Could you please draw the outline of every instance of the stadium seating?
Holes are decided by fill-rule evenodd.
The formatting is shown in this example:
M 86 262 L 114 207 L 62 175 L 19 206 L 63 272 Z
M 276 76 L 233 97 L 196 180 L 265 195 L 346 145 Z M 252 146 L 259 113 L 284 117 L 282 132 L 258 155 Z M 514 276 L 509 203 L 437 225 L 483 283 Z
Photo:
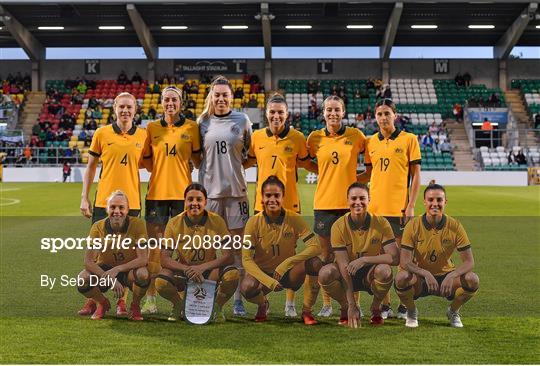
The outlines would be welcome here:
M 485 170 L 491 171 L 496 170 L 520 171 L 527 170 L 528 164 L 521 165 L 513 164 L 508 164 L 508 155 L 512 149 L 516 154 L 519 150 L 523 150 L 525 154 L 529 156 L 529 160 L 534 164 L 540 162 L 540 153 L 538 147 L 532 147 L 528 149 L 525 149 L 519 146 L 515 146 L 510 150 L 500 146 L 493 149 L 484 146 L 479 149 L 480 155 L 480 160 Z
M 511 85 L 512 88 L 522 89 L 521 90 L 523 94 L 529 110 L 531 114 L 535 114 L 540 112 L 540 80 L 534 80 L 518 79 L 516 80 L 512 80 Z
M 440 171 L 442 170 L 447 171 L 451 171 L 456 170 L 452 152 L 447 152 L 437 153 L 432 151 L 431 147 L 426 147 L 421 149 L 422 157 L 422 164 L 421 169 L 425 171 Z

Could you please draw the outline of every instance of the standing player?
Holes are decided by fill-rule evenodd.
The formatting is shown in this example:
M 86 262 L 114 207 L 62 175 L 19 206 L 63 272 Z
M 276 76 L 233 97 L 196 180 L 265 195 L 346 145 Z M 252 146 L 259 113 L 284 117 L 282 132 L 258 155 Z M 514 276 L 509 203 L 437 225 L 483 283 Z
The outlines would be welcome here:
M 182 109 L 182 91 L 173 86 L 162 89 L 161 101 L 165 115 L 160 119 L 149 123 L 147 127 L 148 136 L 146 142 L 147 150 L 151 153 L 145 159 L 151 160 L 152 170 L 145 202 L 145 216 L 149 236 L 155 238 L 163 237 L 163 233 L 168 220 L 184 211 L 184 191 L 191 182 L 191 170 L 189 163 L 192 158 L 198 162 L 200 150 L 200 140 L 198 127 L 196 122 L 185 118 L 180 113 Z M 147 298 L 142 310 L 143 314 L 157 314 L 157 309 L 155 297 L 156 291 L 153 280 L 147 292 Z M 153 279 L 160 270 L 160 249 L 151 249 L 149 255 L 149 269 Z
M 279 291 L 285 288 L 297 291 L 304 282 L 306 274 L 312 275 L 316 278 L 322 264 L 318 256 L 321 252 L 317 238 L 300 216 L 296 213 L 283 208 L 284 197 L 286 193 L 284 184 L 275 176 L 270 176 L 263 182 L 261 190 L 262 195 L 263 211 L 250 218 L 246 226 L 244 244 L 249 242 L 249 249 L 242 248 L 242 262 L 247 273 L 241 283 L 241 292 L 247 300 L 258 305 L 255 321 L 260 322 L 266 321 L 269 308 L 269 304 L 265 295 L 272 291 Z M 300 253 L 296 253 L 296 243 L 300 238 L 306 246 Z M 306 325 L 316 324 L 310 313 L 310 317 L 302 316 Z
M 477 293 L 479 285 L 479 278 L 472 270 L 474 266 L 474 260 L 469 239 L 462 225 L 455 219 L 443 213 L 447 202 L 445 189 L 441 185 L 431 184 L 424 190 L 424 198 L 425 214 L 410 221 L 405 228 L 401 245 L 400 269 L 395 278 L 395 284 L 396 290 L 403 304 L 407 305 L 406 327 L 418 327 L 418 313 L 414 300 L 420 297 L 431 295 L 445 297 L 451 301 L 447 311 L 447 316 L 452 327 L 463 327 L 459 312 L 462 305 L 468 301 Z M 458 250 L 462 264 L 456 268 L 451 258 L 455 250 Z
M 243 231 L 249 215 L 249 203 L 247 195 L 247 184 L 243 164 L 247 158 L 252 132 L 251 123 L 247 115 L 240 112 L 232 111 L 231 107 L 233 102 L 233 88 L 229 81 L 223 76 L 217 76 L 211 84 L 202 113 L 198 119 L 202 150 L 203 154 L 199 172 L 199 181 L 204 185 L 208 192 L 208 210 L 215 212 L 224 218 L 231 235 L 243 235 Z M 234 314 L 244 316 L 246 313 L 238 290 L 235 294 Z M 240 267 L 240 256 L 238 252 L 235 259 L 236 263 Z
M 341 312 L 340 323 L 355 328 L 360 325 L 360 313 L 354 297 L 354 291 L 365 291 L 374 296 L 371 306 L 371 323 L 377 325 L 383 324 L 381 313 L 381 303 L 392 285 L 392 270 L 390 266 L 399 264 L 399 256 L 391 226 L 384 217 L 369 214 L 367 210 L 369 201 L 369 190 L 366 185 L 356 182 L 348 187 L 347 197 L 350 212 L 341 217 L 333 224 L 331 232 L 331 241 L 335 256 L 335 263 L 324 266 L 319 273 L 319 281 L 321 285 L 341 306 Z
M 180 318 L 182 304 L 179 291 L 184 291 L 187 279 L 201 282 L 205 279 L 213 280 L 218 282 L 218 287 L 216 301 L 218 307 L 216 311 L 219 320 L 225 320 L 222 307 L 233 295 L 239 281 L 239 271 L 234 267 L 227 267 L 235 262 L 232 250 L 221 248 L 221 256 L 217 256 L 216 246 L 220 247 L 226 243 L 232 248 L 231 239 L 224 220 L 217 214 L 206 210 L 207 198 L 207 193 L 204 187 L 196 182 L 188 186 L 185 191 L 185 197 L 186 211 L 170 219 L 165 230 L 164 237 L 172 239 L 178 245 L 175 249 L 169 248 L 161 250 L 161 271 L 156 279 L 156 287 L 160 295 L 170 301 L 174 305 L 169 321 L 175 321 Z M 173 259 L 175 252 L 177 258 Z
M 146 243 L 147 235 L 144 221 L 139 218 L 129 216 L 129 203 L 128 198 L 122 191 L 116 190 L 106 200 L 106 210 L 108 217 L 94 223 L 90 231 L 89 238 L 100 239 L 103 244 L 105 239 L 114 235 L 121 235 L 118 240 L 131 239 L 131 245 L 128 249 L 113 247 L 110 241 L 105 250 L 100 249 L 88 248 L 85 255 L 85 268 L 78 276 L 84 280 L 84 284 L 77 288 L 79 292 L 89 299 L 94 300 L 90 303 L 92 320 L 102 319 L 104 315 L 110 308 L 109 300 L 102 294 L 110 288 L 91 285 L 91 277 L 98 277 L 102 279 L 115 280 L 113 288 L 117 297 L 122 297 L 125 286 L 133 289 L 133 300 L 130 307 L 129 317 L 133 320 L 143 320 L 140 311 L 140 301 L 144 295 L 149 284 L 149 274 L 147 268 L 147 249 L 141 246 Z
M 420 175 L 421 155 L 417 137 L 413 134 L 395 128 L 396 106 L 390 99 L 382 99 L 377 102 L 375 108 L 375 115 L 379 128 L 379 132 L 368 139 L 366 147 L 365 161 L 366 171 L 358 176 L 360 182 L 365 183 L 370 182 L 371 199 L 368 210 L 372 214 L 385 217 L 391 223 L 398 247 L 401 241 L 402 231 L 406 223 L 414 217 L 414 207 L 420 188 Z M 383 319 L 393 315 L 388 296 L 383 303 Z M 401 303 L 396 317 L 405 319 L 406 309 Z
M 123 92 L 116 97 L 113 104 L 113 108 L 118 120 L 110 125 L 98 128 L 93 136 L 89 152 L 88 163 L 83 178 L 83 184 L 80 210 L 85 217 L 92 218 L 92 224 L 106 217 L 106 199 L 110 193 L 116 190 L 120 190 L 126 194 L 130 203 L 129 215 L 138 217 L 141 209 L 139 167 L 143 156 L 147 156 L 148 152 L 143 152 L 147 135 L 146 130 L 137 128 L 133 122 L 137 106 L 135 97 L 129 93 Z M 102 164 L 93 209 L 89 199 L 89 192 L 100 160 Z M 124 298 L 117 302 L 117 315 L 123 315 L 127 314 Z M 90 299 L 80 311 L 80 315 L 88 315 L 94 305 Z
M 275 94 L 267 100 L 266 115 L 268 127 L 254 132 L 251 140 L 251 144 L 248 156 L 248 160 L 243 167 L 248 168 L 257 162 L 257 186 L 255 194 L 255 214 L 263 210 L 261 194 L 262 184 L 269 176 L 274 175 L 285 185 L 287 193 L 283 199 L 283 208 L 297 213 L 301 211 L 297 185 L 297 167 L 303 167 L 316 173 L 318 168 L 309 158 L 304 135 L 287 124 L 288 112 L 288 106 L 284 97 L 279 94 Z M 295 293 L 288 288 L 285 309 L 285 315 L 291 317 L 297 317 L 294 301 Z
M 328 96 L 323 103 L 323 111 L 326 127 L 311 133 L 307 140 L 308 150 L 311 158 L 317 158 L 319 175 L 314 200 L 314 231 L 319 235 L 322 251 L 322 258 L 325 263 L 330 263 L 333 259 L 330 241 L 331 227 L 338 218 L 348 212 L 347 194 L 347 187 L 356 181 L 358 156 L 364 152 L 366 138 L 362 132 L 355 128 L 347 127 L 341 122 L 345 114 L 345 105 L 342 99 L 336 96 Z M 308 277 L 310 284 L 304 293 L 310 299 L 304 300 L 305 304 L 314 303 L 319 290 L 319 285 L 315 278 Z M 318 315 L 329 317 L 332 313 L 330 298 L 324 300 L 323 308 Z M 311 309 L 304 309 L 307 313 L 311 313 Z

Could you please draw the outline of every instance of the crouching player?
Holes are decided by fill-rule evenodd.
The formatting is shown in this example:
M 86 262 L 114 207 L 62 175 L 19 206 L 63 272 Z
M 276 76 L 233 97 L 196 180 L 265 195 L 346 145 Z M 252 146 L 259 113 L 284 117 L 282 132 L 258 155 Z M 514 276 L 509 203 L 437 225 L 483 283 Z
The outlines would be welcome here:
M 370 215 L 367 211 L 369 200 L 369 191 L 367 186 L 361 183 L 354 183 L 349 186 L 347 193 L 347 199 L 350 211 L 336 221 L 331 228 L 331 243 L 335 256 L 335 262 L 324 266 L 319 273 L 319 282 L 331 297 L 340 303 L 341 307 L 340 323 L 355 328 L 360 325 L 360 313 L 354 297 L 354 291 L 365 291 L 374 296 L 371 306 L 371 324 L 378 325 L 383 324 L 383 319 L 381 315 L 381 303 L 391 287 L 392 283 L 392 272 L 391 265 L 398 265 L 399 255 L 392 229 L 387 219 L 381 216 Z
M 207 191 L 201 184 L 191 183 L 184 192 L 186 211 L 170 219 L 165 229 L 164 238 L 173 240 L 178 246 L 174 249 L 169 247 L 161 250 L 161 263 L 162 269 L 155 281 L 157 292 L 163 297 L 171 302 L 174 308 L 168 320 L 175 321 L 181 317 L 183 292 L 186 286 L 186 279 L 202 282 L 206 279 L 218 282 L 216 300 L 217 308 L 215 312 L 215 319 L 219 321 L 225 320 L 222 307 L 233 295 L 238 285 L 239 279 L 239 271 L 234 267 L 230 267 L 234 261 L 232 249 L 224 249 L 228 246 L 232 247 L 233 243 L 225 222 L 218 214 L 206 210 L 207 198 Z M 221 248 L 221 255 L 217 256 L 217 249 Z M 176 259 L 172 258 L 176 251 Z
M 407 308 L 406 327 L 418 327 L 418 313 L 414 300 L 420 297 L 431 295 L 444 297 L 451 301 L 450 305 L 447 311 L 447 316 L 452 327 L 463 327 L 460 317 L 459 311 L 462 305 L 472 298 L 478 290 L 479 284 L 479 278 L 473 271 L 474 261 L 469 239 L 462 225 L 455 219 L 444 214 L 444 210 L 447 203 L 445 188 L 437 184 L 431 184 L 424 190 L 424 198 L 425 214 L 410 221 L 405 228 L 401 245 L 400 269 L 395 278 L 395 284 L 396 290 L 402 302 Z M 456 268 L 451 259 L 452 255 L 457 248 L 462 264 Z
M 285 191 L 284 184 L 275 176 L 269 176 L 263 183 L 261 188 L 263 211 L 250 218 L 246 225 L 244 240 L 249 246 L 242 249 L 242 262 L 247 274 L 242 281 L 240 288 L 243 296 L 249 301 L 258 305 L 255 321 L 260 322 L 266 321 L 269 308 L 269 304 L 265 295 L 272 291 L 279 291 L 285 288 L 297 291 L 304 282 L 306 275 L 317 276 L 322 264 L 321 260 L 317 256 L 322 252 L 317 238 L 300 216 L 296 213 L 282 208 Z M 318 323 L 313 319 L 312 314 L 305 309 L 311 309 L 314 304 L 305 304 L 302 316 L 304 323 L 309 325 Z M 296 244 L 298 239 L 302 240 L 306 246 L 304 250 L 296 254 Z
M 121 191 L 116 190 L 106 200 L 108 217 L 93 224 L 90 231 L 89 237 L 95 239 L 101 239 L 102 243 L 109 236 L 108 246 L 104 248 L 88 248 L 85 254 L 85 268 L 78 276 L 84 280 L 84 284 L 77 290 L 93 302 L 87 302 L 87 306 L 91 307 L 92 319 L 102 319 L 104 315 L 110 308 L 110 301 L 103 295 L 111 286 L 117 297 L 121 299 L 125 287 L 131 288 L 133 292 L 133 299 L 130 307 L 129 318 L 138 321 L 143 320 L 140 310 L 140 302 L 146 292 L 149 282 L 149 274 L 147 267 L 148 254 L 145 246 L 147 238 L 145 222 L 139 218 L 128 216 L 129 210 L 129 204 L 127 196 Z M 129 248 L 124 249 L 123 245 L 116 245 L 128 237 L 131 241 Z M 113 237 L 115 240 L 115 245 L 111 244 Z M 99 277 L 99 283 L 95 284 Z

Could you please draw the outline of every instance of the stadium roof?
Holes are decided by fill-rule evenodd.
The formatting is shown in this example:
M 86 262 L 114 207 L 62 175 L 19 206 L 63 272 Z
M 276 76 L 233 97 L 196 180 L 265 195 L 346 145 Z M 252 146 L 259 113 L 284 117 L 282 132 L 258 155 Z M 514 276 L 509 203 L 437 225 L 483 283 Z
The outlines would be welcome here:
M 416 2 L 404 0 L 396 5 L 396 1 L 356 1 L 352 2 L 320 1 L 301 2 L 268 0 L 262 9 L 261 2 L 237 0 L 233 3 L 220 3 L 204 0 L 155 2 L 135 0 L 127 2 L 106 0 L 94 1 L 24 1 L 2 0 L 0 8 L 0 47 L 19 47 L 21 41 L 13 31 L 19 29 L 7 23 L 14 18 L 41 47 L 102 47 L 141 46 L 141 33 L 154 47 L 187 46 L 267 46 L 271 40 L 271 46 L 382 46 L 388 36 L 396 38 L 389 45 L 402 46 L 494 46 L 503 42 L 503 38 L 517 35 L 512 42 L 520 46 L 540 46 L 540 22 L 536 4 L 519 0 L 506 1 L 444 2 Z M 128 10 L 131 5 L 142 18 L 143 27 L 139 29 Z M 529 18 L 521 22 L 522 28 L 516 32 L 508 32 L 522 15 Z M 124 26 L 125 30 L 99 30 L 98 26 Z M 437 29 L 411 29 L 412 25 L 436 25 Z M 312 29 L 286 29 L 287 25 L 310 25 Z M 493 29 L 470 29 L 469 25 L 493 25 Z M 261 20 L 261 9 L 269 27 L 265 32 L 266 41 L 262 41 L 265 22 Z M 348 29 L 347 25 L 373 26 L 371 29 Z M 221 29 L 226 26 L 244 25 L 247 29 Z M 162 26 L 184 26 L 188 29 L 162 29 Z M 65 27 L 61 30 L 43 30 L 38 27 Z

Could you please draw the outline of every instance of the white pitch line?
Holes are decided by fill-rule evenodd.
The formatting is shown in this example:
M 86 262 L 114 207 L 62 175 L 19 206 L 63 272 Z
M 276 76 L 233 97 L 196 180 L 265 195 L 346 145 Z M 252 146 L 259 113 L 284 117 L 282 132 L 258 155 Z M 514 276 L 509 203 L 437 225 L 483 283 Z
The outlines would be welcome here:
M 0 206 L 8 206 L 17 204 L 21 202 L 19 199 L 5 198 L 0 198 L 0 200 L 5 201 L 9 201 L 7 202 L 0 202 Z
M 22 188 L 7 188 L 5 189 L 0 189 L 0 193 L 12 191 L 17 191 L 21 189 Z

